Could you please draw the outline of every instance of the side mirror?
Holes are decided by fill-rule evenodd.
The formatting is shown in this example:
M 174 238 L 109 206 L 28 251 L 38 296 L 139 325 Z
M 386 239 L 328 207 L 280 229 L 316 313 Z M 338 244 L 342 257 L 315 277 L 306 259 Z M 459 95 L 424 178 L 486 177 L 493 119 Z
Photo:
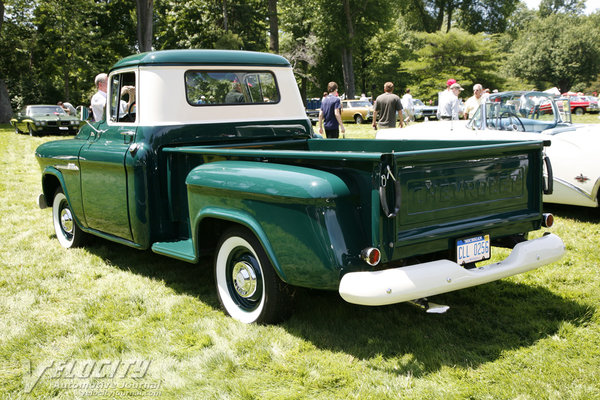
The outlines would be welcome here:
M 85 106 L 78 106 L 77 109 L 80 121 L 87 121 L 89 118 L 89 109 Z

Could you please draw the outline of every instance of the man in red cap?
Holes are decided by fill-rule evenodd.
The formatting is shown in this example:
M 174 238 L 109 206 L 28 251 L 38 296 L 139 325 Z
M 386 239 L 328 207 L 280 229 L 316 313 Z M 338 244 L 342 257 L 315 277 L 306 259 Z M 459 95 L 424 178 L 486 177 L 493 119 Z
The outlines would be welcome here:
M 455 79 L 448 79 L 446 83 L 447 87 L 445 91 L 439 93 L 437 116 L 437 120 L 456 120 L 458 117 L 460 102 L 458 95 L 463 89 L 456 81 Z

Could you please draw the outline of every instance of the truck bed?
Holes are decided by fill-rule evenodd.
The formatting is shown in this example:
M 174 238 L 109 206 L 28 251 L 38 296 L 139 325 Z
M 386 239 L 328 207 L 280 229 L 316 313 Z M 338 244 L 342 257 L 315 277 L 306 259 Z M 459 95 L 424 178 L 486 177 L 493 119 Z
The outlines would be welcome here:
M 302 166 L 325 171 L 340 177 L 349 188 L 351 195 L 335 201 L 340 218 L 357 221 L 356 234 L 360 237 L 347 243 L 368 242 L 372 246 L 382 249 L 382 265 L 400 262 L 411 257 L 438 252 L 453 252 L 457 239 L 474 234 L 489 234 L 494 242 L 506 236 L 521 234 L 540 228 L 542 217 L 542 141 L 436 142 L 427 141 L 331 140 L 309 139 L 263 143 L 244 143 L 219 147 L 211 146 L 184 146 L 164 148 L 172 175 L 167 178 L 177 197 L 186 196 L 183 181 L 190 171 L 200 165 L 224 160 Z M 182 200 L 171 204 L 173 214 L 189 212 L 173 205 L 182 205 Z M 352 254 L 360 249 L 347 249 Z M 180 221 L 188 220 L 181 215 Z

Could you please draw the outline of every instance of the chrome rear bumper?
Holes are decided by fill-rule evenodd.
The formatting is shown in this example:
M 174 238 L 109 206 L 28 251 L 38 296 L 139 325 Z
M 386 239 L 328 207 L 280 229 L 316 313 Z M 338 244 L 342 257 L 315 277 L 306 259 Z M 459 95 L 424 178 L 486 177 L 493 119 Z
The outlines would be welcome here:
M 384 305 L 397 303 L 457 290 L 482 284 L 528 271 L 559 260 L 565 252 L 565 245 L 559 237 L 553 234 L 549 234 L 540 238 L 517 244 L 507 258 L 500 262 L 473 269 L 467 269 L 449 260 L 441 260 L 404 267 L 372 272 L 366 271 L 348 273 L 342 277 L 339 287 L 339 293 L 344 300 L 351 303 L 365 305 Z

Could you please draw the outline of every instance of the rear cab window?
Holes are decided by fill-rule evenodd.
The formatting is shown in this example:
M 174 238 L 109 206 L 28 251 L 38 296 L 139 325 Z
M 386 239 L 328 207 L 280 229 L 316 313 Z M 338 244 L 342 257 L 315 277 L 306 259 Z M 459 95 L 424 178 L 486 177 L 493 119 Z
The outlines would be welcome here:
M 272 72 L 266 71 L 210 71 L 192 71 L 185 72 L 186 99 L 190 105 L 195 106 L 256 104 L 274 104 L 280 102 L 280 95 L 276 79 Z

